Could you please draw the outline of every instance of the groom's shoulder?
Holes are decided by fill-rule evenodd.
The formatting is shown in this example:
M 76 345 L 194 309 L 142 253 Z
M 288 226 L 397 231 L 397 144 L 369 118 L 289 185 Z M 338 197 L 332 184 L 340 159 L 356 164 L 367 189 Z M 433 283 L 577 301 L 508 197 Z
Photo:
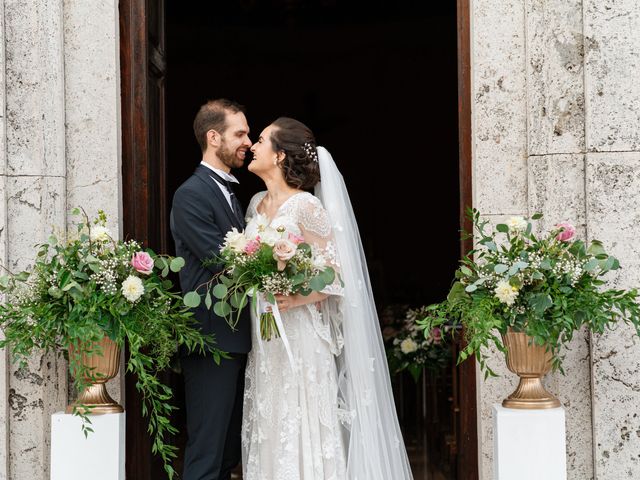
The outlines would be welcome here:
M 195 195 L 201 194 L 205 186 L 201 180 L 194 173 L 181 184 L 178 188 L 174 194 L 174 203 L 178 199 Z

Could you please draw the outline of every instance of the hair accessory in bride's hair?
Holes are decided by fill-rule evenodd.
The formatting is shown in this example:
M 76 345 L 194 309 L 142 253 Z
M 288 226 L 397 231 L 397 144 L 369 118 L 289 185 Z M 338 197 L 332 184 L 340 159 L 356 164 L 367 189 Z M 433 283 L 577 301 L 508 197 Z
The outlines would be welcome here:
M 313 161 L 317 163 L 318 162 L 318 158 L 317 149 L 312 143 L 308 142 L 307 142 L 302 146 L 305 151 L 308 157 L 310 157 Z

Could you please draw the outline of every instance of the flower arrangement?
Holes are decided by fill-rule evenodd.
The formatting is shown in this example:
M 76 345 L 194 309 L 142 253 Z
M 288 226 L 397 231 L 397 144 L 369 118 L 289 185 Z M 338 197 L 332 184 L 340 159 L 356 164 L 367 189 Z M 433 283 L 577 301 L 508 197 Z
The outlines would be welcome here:
M 606 274 L 621 267 L 619 261 L 606 252 L 601 241 L 593 240 L 588 244 L 575 238 L 576 229 L 568 222 L 559 223 L 550 231 L 540 236 L 533 234 L 533 222 L 543 216 L 537 213 L 529 220 L 522 217 L 513 217 L 505 224 L 499 224 L 488 230 L 487 223 L 476 209 L 469 211 L 476 235 L 476 248 L 464 259 L 455 274 L 455 281 L 445 301 L 428 307 L 426 317 L 418 322 L 426 335 L 434 328 L 449 322 L 464 325 L 468 344 L 460 353 L 459 360 L 463 361 L 471 355 L 475 355 L 486 375 L 496 375 L 487 365 L 483 349 L 493 344 L 502 351 L 506 351 L 499 334 L 505 334 L 508 329 L 526 333 L 538 344 L 548 348 L 553 358 L 553 369 L 561 369 L 561 347 L 571 340 L 575 331 L 585 326 L 592 332 L 601 333 L 619 320 L 632 324 L 640 334 L 640 310 L 637 303 L 638 294 L 636 289 L 626 290 L 604 288 Z
M 212 260 L 212 264 L 222 264 L 222 271 L 205 284 L 206 290 L 204 300 L 207 307 L 211 308 L 214 296 L 218 301 L 213 305 L 215 313 L 226 318 L 231 326 L 236 326 L 241 309 L 247 305 L 250 298 L 253 310 L 260 314 L 260 325 L 261 337 L 265 340 L 280 336 L 274 294 L 291 295 L 297 294 L 308 295 L 314 291 L 321 291 L 336 280 L 336 273 L 332 267 L 326 265 L 326 259 L 302 238 L 285 225 L 271 226 L 266 216 L 258 215 L 243 233 L 234 228 L 226 234 L 219 256 Z M 201 296 L 197 289 L 186 294 L 184 299 L 186 306 L 195 307 L 201 303 Z M 264 300 L 265 308 L 259 308 L 260 301 Z
M 445 334 L 451 328 L 447 325 L 434 327 L 425 335 L 416 322 L 427 315 L 427 306 L 418 308 L 404 308 L 404 317 L 392 324 L 387 324 L 383 330 L 383 334 L 389 367 L 392 374 L 398 374 L 406 369 L 417 383 L 424 368 L 435 371 L 445 368 L 451 357 L 450 346 L 445 340 Z M 387 314 L 381 317 L 388 318 Z
M 64 241 L 52 234 L 47 243 L 38 246 L 35 264 L 31 270 L 0 276 L 0 291 L 5 295 L 5 303 L 0 304 L 0 326 L 5 334 L 0 347 L 9 347 L 14 359 L 24 365 L 35 350 L 66 352 L 69 358 L 69 369 L 79 393 L 99 377 L 82 364 L 82 354 L 102 354 L 96 346 L 105 335 L 122 348 L 127 342 L 129 353 L 126 363 L 126 371 L 137 375 L 136 387 L 143 397 L 143 415 L 149 418 L 149 431 L 153 438 L 153 451 L 161 456 L 170 479 L 175 473 L 170 462 L 176 455 L 176 448 L 164 442 L 166 437 L 177 432 L 168 419 L 175 408 L 168 402 L 172 395 L 171 389 L 162 383 L 155 374 L 167 367 L 178 346 L 183 345 L 190 351 L 212 350 L 217 362 L 224 354 L 212 346 L 213 338 L 203 336 L 193 326 L 192 315 L 182 303 L 181 296 L 172 292 L 172 282 L 166 278 L 170 271 L 178 272 L 184 264 L 184 259 L 158 255 L 133 240 L 116 241 L 106 226 L 107 217 L 102 210 L 92 223 L 81 209 L 74 209 L 71 214 L 81 218 L 71 239 Z M 87 415 L 92 409 L 88 406 L 74 407 L 74 414 L 82 416 L 84 435 L 91 431 Z

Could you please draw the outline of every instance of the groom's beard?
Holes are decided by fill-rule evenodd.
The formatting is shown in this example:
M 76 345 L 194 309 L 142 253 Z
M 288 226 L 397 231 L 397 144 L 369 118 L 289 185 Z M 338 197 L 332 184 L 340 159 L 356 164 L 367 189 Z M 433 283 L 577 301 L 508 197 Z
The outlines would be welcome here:
M 217 153 L 218 158 L 229 168 L 238 168 L 243 167 L 244 161 L 236 156 L 236 152 L 233 152 L 227 148 L 225 140 L 223 140 L 219 149 Z

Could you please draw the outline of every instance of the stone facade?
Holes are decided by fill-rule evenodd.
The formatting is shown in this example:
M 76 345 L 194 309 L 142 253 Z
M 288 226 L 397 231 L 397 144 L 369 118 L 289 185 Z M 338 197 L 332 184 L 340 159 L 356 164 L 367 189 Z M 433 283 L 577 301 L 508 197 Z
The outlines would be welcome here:
M 497 220 L 512 215 L 528 215 L 542 211 L 546 226 L 567 219 L 577 225 L 582 238 L 603 240 L 624 267 L 609 279 L 612 285 L 623 287 L 638 286 L 640 216 L 640 82 L 640 4 L 633 0 L 611 1 L 589 0 L 477 0 L 472 2 L 473 181 L 475 205 L 488 217 Z M 628 327 L 622 326 L 595 339 L 585 331 L 575 337 L 564 362 L 566 375 L 550 375 L 546 385 L 561 398 L 566 409 L 568 478 L 574 480 L 628 478 L 640 476 L 640 418 L 636 411 L 640 401 L 640 341 Z M 507 371 L 501 355 L 494 353 L 493 362 L 503 377 L 478 382 L 481 479 L 491 479 L 493 450 L 491 418 L 491 405 L 510 393 L 516 381 Z
M 639 281 L 640 189 L 640 32 L 640 4 L 633 0 L 477 0 L 472 2 L 472 97 L 474 206 L 494 222 L 509 216 L 544 212 L 546 222 L 573 220 L 584 239 L 598 238 L 610 245 L 625 267 L 610 282 L 620 286 L 633 286 Z M 65 229 L 69 221 L 66 211 L 81 204 L 92 214 L 100 207 L 111 217 L 113 231 L 120 232 L 121 198 L 118 2 L 111 0 L 0 0 L 0 262 L 13 270 L 27 267 L 33 259 L 33 244 L 45 240 L 51 228 Z M 628 478 L 640 475 L 640 416 L 635 412 L 640 402 L 640 341 L 624 326 L 597 338 L 583 332 L 576 336 L 565 360 L 566 376 L 550 375 L 547 386 L 561 398 L 567 411 L 567 440 L 569 480 Z M 0 420 L 0 480 L 48 479 L 50 414 L 63 408 L 67 401 L 66 365 L 54 356 L 36 356 L 25 370 L 16 369 L 4 351 L 0 360 Z M 507 372 L 500 355 L 494 352 L 492 364 L 501 377 L 478 383 L 481 478 L 492 479 L 491 406 L 515 388 L 515 377 Z M 113 396 L 120 399 L 120 386 L 115 382 Z
M 111 226 L 117 233 L 120 207 L 119 51 L 117 1 L 87 2 L 76 0 L 1 0 L 0 5 L 0 157 L 0 263 L 14 271 L 28 268 L 34 258 L 34 244 L 45 241 L 52 229 L 63 231 L 69 221 L 67 213 L 74 206 L 83 205 L 92 216 L 98 208 L 103 208 L 114 222 Z M 0 410 L 0 480 L 43 479 L 49 478 L 50 414 L 67 406 L 67 374 L 64 360 L 53 355 L 33 357 L 26 369 L 18 369 L 3 351 L 0 360 L 0 397 L 5 399 Z M 116 381 L 114 395 L 119 398 L 120 389 Z

